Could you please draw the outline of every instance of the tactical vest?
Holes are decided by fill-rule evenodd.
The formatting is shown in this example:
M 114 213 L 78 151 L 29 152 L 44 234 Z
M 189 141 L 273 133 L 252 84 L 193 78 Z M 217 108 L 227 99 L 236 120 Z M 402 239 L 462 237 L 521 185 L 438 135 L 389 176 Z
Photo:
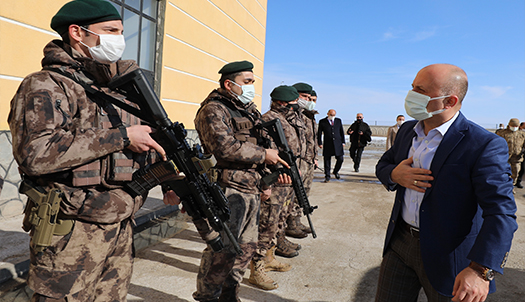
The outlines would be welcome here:
M 104 157 L 72 169 L 71 180 L 73 186 L 90 186 L 102 184 L 113 185 L 123 185 L 123 182 L 132 180 L 132 174 L 143 166 L 147 160 L 150 162 L 154 161 L 154 152 L 138 154 L 126 149 L 121 151 L 115 152 Z M 133 125 L 140 125 L 140 119 L 119 108 L 115 108 L 112 104 L 107 104 L 103 107 L 101 106 L 102 102 L 98 102 L 86 94 L 89 99 L 97 103 L 97 111 L 92 127 L 100 129 L 111 129 Z M 136 105 L 124 99 L 122 95 L 114 93 L 104 88 L 106 93 L 130 105 L 135 107 Z M 86 82 L 90 80 L 81 74 L 75 74 L 76 78 Z M 56 108 L 60 109 L 60 102 L 57 100 Z M 64 73 L 52 69 L 48 69 L 64 75 Z M 64 111 L 60 111 L 65 115 Z M 76 80 L 70 77 L 71 80 Z
M 217 102 L 223 105 L 228 111 L 230 113 L 231 119 L 233 135 L 236 139 L 242 142 L 249 142 L 258 145 L 263 145 L 262 138 L 261 136 L 257 134 L 256 124 L 258 123 L 248 111 L 240 110 L 228 101 L 223 100 L 220 98 L 214 98 L 209 100 L 209 102 Z M 216 169 L 234 169 L 238 170 L 245 169 L 254 169 L 259 166 L 256 164 L 245 164 L 217 159 Z

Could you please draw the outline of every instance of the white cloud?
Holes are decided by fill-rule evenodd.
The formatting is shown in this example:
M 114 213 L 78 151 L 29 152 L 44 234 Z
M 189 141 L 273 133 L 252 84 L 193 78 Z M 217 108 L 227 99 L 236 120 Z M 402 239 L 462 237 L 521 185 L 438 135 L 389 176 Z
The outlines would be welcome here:
M 435 35 L 436 35 L 437 30 L 436 26 L 434 29 L 416 32 L 414 36 L 411 40 L 412 41 L 422 41 L 430 38 Z
M 387 28 L 389 29 L 385 32 L 384 32 L 382 37 L 380 41 L 387 41 L 396 39 L 400 38 L 401 34 L 405 31 L 399 29 L 391 28 Z
M 512 88 L 511 86 L 504 87 L 500 86 L 481 86 L 480 89 L 486 93 L 488 93 L 491 98 L 499 98 Z

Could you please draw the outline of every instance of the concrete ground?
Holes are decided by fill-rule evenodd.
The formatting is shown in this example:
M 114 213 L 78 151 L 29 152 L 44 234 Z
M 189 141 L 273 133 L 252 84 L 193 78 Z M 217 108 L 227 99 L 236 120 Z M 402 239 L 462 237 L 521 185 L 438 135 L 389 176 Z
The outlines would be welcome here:
M 289 302 L 303 301 L 373 301 L 374 299 L 385 232 L 395 193 L 387 192 L 374 175 L 375 164 L 384 150 L 384 145 L 378 137 L 374 145 L 365 148 L 360 173 L 353 172 L 351 159 L 346 156 L 340 180 L 333 179 L 328 183 L 323 183 L 324 177 L 321 171 L 317 171 L 311 192 L 310 203 L 320 207 L 312 214 L 312 220 L 318 236 L 315 240 L 310 236 L 304 239 L 290 239 L 303 245 L 299 256 L 291 259 L 277 257 L 283 262 L 289 263 L 294 267 L 289 273 L 269 272 L 270 276 L 279 283 L 279 288 L 272 291 L 261 290 L 248 283 L 249 270 L 246 274 L 240 292 L 242 302 L 261 301 Z M 195 290 L 197 273 L 202 250 L 206 247 L 192 226 L 174 237 L 140 251 L 137 255 L 134 274 L 131 283 L 129 301 L 193 301 L 192 294 Z M 504 276 L 497 276 L 498 291 L 490 296 L 486 301 L 525 301 L 525 230 L 519 229 L 516 233 Z M 518 204 L 518 221 L 520 225 L 525 223 L 525 189 L 518 189 L 516 196 Z M 419 301 L 426 301 L 425 297 L 420 297 Z
M 312 215 L 312 220 L 318 236 L 315 240 L 310 236 L 304 239 L 290 239 L 303 245 L 299 256 L 291 259 L 277 257 L 280 261 L 289 263 L 294 267 L 291 271 L 283 273 L 269 272 L 270 276 L 279 283 L 279 288 L 272 291 L 263 291 L 248 283 L 249 270 L 246 274 L 240 290 L 240 297 L 243 302 L 262 301 L 288 302 L 305 301 L 373 301 L 375 293 L 385 232 L 395 193 L 387 192 L 374 175 L 375 164 L 384 150 L 384 139 L 374 138 L 373 144 L 365 149 L 359 174 L 353 171 L 351 159 L 346 154 L 340 180 L 333 179 L 328 183 L 323 183 L 324 175 L 317 170 L 310 196 L 310 204 L 320 206 Z M 170 238 L 141 250 L 137 253 L 128 297 L 128 301 L 193 301 L 192 294 L 195 290 L 197 273 L 201 255 L 205 245 L 196 232 L 193 226 L 190 222 L 187 228 Z M 516 233 L 505 271 L 505 276 L 496 276 L 498 291 L 490 296 L 487 301 L 509 302 L 525 301 L 525 231 L 521 227 Z M 518 206 L 518 224 L 525 225 L 525 189 L 517 189 L 516 199 Z M 20 296 L 0 295 L 0 301 L 18 302 L 27 301 Z M 0 248 L 5 243 L 2 232 Z M 419 301 L 426 301 L 422 294 Z M 322 166 L 322 156 L 319 161 Z

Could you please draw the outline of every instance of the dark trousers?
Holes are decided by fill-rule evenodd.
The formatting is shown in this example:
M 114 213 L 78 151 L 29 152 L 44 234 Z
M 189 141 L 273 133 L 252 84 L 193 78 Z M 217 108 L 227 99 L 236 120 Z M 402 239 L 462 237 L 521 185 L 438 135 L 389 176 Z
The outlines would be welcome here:
M 324 156 L 324 165 L 325 177 L 326 179 L 330 179 L 331 161 L 331 157 L 333 156 Z M 336 160 L 336 163 L 334 168 L 333 171 L 334 174 L 338 173 L 341 168 L 344 159 L 344 155 L 339 155 L 341 156 L 335 156 Z
M 525 159 L 522 163 L 521 161 L 520 169 L 516 182 L 517 184 L 521 184 L 522 179 L 525 171 Z
M 359 145 L 356 141 L 355 143 L 351 143 L 350 152 L 350 156 L 352 159 L 354 163 L 354 169 L 359 169 L 361 160 L 361 157 L 365 146 L 359 147 Z
M 451 298 L 441 295 L 431 286 L 423 266 L 421 255 L 419 238 L 414 237 L 406 230 L 398 225 L 395 230 L 388 249 L 383 258 L 380 269 L 378 287 L 375 302 L 416 302 L 418 298 L 421 288 L 423 288 L 429 302 L 446 302 L 451 301 Z

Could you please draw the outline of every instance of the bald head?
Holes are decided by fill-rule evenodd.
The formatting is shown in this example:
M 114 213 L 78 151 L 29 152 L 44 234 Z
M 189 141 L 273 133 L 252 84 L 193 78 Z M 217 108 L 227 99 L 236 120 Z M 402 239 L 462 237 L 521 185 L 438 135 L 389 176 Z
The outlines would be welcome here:
M 327 113 L 328 116 L 335 116 L 336 115 L 336 111 L 334 109 L 330 109 Z
M 435 86 L 428 88 L 432 89 L 436 88 L 440 90 L 441 95 L 456 95 L 460 104 L 463 100 L 468 90 L 468 79 L 465 71 L 455 65 L 447 64 L 432 64 L 421 69 L 418 74 L 426 74 L 434 80 L 430 84 Z

